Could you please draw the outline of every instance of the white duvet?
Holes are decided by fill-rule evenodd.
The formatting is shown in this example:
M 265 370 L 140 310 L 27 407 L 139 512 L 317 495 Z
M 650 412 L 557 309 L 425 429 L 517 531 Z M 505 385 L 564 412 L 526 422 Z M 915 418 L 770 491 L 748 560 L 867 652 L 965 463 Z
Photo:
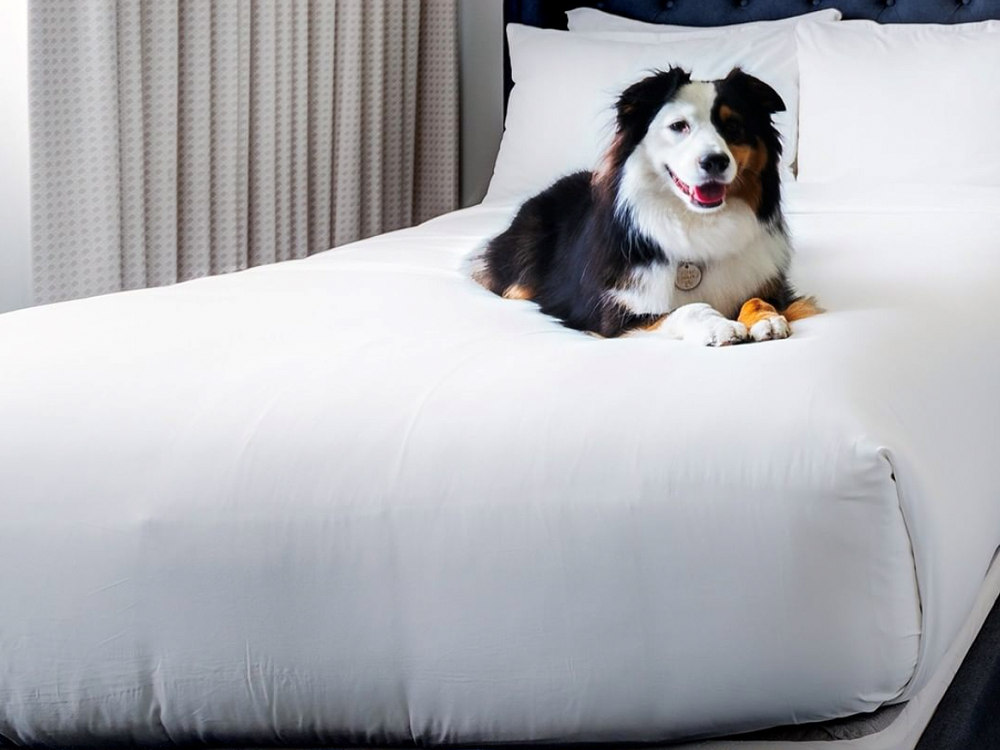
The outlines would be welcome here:
M 562 328 L 528 303 L 496 299 L 461 275 L 462 257 L 507 225 L 513 206 L 481 207 L 300 261 L 159 289 L 49 306 L 0 316 L 0 737 L 20 742 L 244 740 L 474 742 L 669 739 L 843 716 L 914 696 L 929 679 L 971 607 L 1000 538 L 1000 419 L 997 291 L 1000 280 L 1000 189 L 837 191 L 796 188 L 787 206 L 798 249 L 794 278 L 830 312 L 798 324 L 789 340 L 710 350 L 650 335 L 603 341 Z

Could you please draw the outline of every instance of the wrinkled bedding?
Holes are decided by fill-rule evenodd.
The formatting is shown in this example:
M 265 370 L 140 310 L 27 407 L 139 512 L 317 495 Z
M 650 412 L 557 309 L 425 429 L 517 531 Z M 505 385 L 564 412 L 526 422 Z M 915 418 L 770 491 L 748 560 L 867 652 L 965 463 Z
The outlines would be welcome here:
M 500 300 L 465 279 L 462 259 L 509 222 L 515 205 L 493 203 L 294 262 L 181 284 L 0 315 L 0 736 L 18 742 L 176 741 L 427 742 L 666 740 L 836 718 L 907 700 L 927 682 L 968 614 L 1000 537 L 995 291 L 1000 277 L 1000 190 L 792 188 L 787 209 L 798 252 L 793 276 L 801 290 L 818 295 L 828 313 L 798 323 L 790 340 L 708 350 L 650 334 L 604 341 L 562 328 L 529 303 Z

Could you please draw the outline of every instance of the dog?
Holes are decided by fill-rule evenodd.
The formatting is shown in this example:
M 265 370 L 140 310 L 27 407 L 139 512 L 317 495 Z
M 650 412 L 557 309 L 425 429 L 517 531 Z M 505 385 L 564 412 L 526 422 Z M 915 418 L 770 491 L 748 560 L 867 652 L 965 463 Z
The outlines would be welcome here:
M 786 277 L 793 250 L 782 214 L 778 165 L 782 146 L 771 116 L 786 109 L 782 99 L 769 85 L 737 68 L 721 81 L 693 81 L 687 71 L 677 67 L 654 72 L 625 89 L 616 102 L 616 127 L 613 139 L 596 171 L 568 175 L 523 204 L 507 230 L 490 241 L 472 261 L 472 278 L 494 293 L 509 299 L 530 300 L 569 327 L 607 338 L 652 329 L 669 337 L 711 346 L 785 338 L 791 333 L 789 322 L 820 312 L 813 299 L 798 296 Z

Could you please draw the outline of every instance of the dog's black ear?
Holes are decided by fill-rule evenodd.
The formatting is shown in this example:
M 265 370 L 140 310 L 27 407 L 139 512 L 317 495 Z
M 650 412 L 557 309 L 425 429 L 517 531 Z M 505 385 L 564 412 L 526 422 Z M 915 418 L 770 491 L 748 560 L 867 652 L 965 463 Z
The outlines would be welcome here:
M 723 85 L 730 90 L 739 92 L 740 97 L 745 98 L 761 107 L 769 113 L 785 112 L 786 107 L 780 96 L 771 86 L 757 78 L 744 72 L 740 67 L 733 69 L 723 81 Z
M 681 68 L 673 67 L 666 71 L 658 71 L 626 88 L 618 98 L 616 105 L 618 130 L 622 130 L 627 124 L 638 124 L 647 126 L 663 104 L 673 98 L 679 88 L 690 82 L 690 74 Z

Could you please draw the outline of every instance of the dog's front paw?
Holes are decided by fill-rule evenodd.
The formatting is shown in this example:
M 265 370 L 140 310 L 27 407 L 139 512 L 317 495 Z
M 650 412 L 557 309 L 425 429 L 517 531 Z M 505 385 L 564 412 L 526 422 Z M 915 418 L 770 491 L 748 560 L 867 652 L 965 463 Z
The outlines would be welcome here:
M 706 346 L 718 347 L 731 345 L 747 340 L 748 336 L 748 329 L 741 323 L 718 316 L 705 321 L 690 338 L 696 343 Z
M 761 319 L 749 328 L 749 336 L 755 341 L 762 341 L 784 339 L 790 336 L 791 332 L 790 325 L 784 316 L 780 315 L 775 315 Z

